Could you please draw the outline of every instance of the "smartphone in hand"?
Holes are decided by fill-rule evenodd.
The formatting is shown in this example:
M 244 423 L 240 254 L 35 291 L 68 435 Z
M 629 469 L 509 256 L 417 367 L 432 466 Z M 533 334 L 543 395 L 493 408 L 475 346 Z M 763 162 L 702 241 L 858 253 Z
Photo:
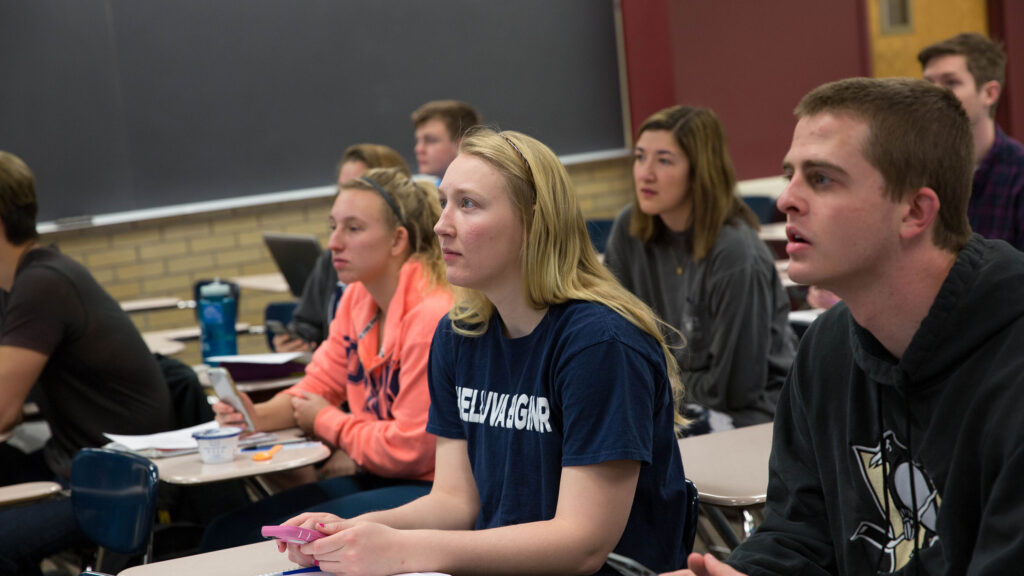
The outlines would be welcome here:
M 270 538 L 296 544 L 304 544 L 326 536 L 322 533 L 312 529 L 302 528 L 295 526 L 271 525 L 266 525 L 261 528 L 261 533 L 264 538 Z
M 298 334 L 288 328 L 285 324 L 278 320 L 270 319 L 266 321 L 267 327 L 273 335 L 286 335 L 293 339 L 297 339 L 299 338 Z
M 224 368 L 216 367 L 209 369 L 208 374 L 210 381 L 213 386 L 215 393 L 220 400 L 231 406 L 237 411 L 242 414 L 247 426 L 246 430 L 255 431 L 255 426 L 251 415 L 242 400 L 229 373 Z

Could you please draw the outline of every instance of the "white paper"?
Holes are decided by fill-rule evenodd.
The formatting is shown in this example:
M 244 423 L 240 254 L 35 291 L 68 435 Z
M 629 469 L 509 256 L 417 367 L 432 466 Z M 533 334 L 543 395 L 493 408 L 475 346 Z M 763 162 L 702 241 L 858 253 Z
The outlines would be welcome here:
M 192 436 L 193 432 L 216 428 L 220 427 L 215 419 L 210 422 L 182 429 L 147 435 L 126 435 L 103 433 L 107 438 L 122 445 L 130 450 L 137 451 L 149 449 L 160 449 L 164 450 L 196 448 L 198 443 Z
M 800 324 L 809 325 L 820 315 L 826 310 L 822 309 L 807 309 L 809 310 L 790 311 L 788 317 L 789 321 Z
M 306 353 L 301 351 L 297 352 L 234 355 L 227 355 L 209 357 L 204 361 L 214 363 L 239 363 L 250 364 L 279 365 L 298 360 Z

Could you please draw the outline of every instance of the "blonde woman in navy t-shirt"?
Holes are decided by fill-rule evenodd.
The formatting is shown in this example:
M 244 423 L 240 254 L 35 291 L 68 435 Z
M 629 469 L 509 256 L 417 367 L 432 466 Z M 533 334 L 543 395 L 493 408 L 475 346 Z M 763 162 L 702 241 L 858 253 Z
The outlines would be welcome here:
M 435 483 L 430 494 L 402 507 L 345 520 L 326 514 L 302 515 L 288 522 L 316 528 L 331 535 L 306 545 L 287 545 L 291 559 L 304 565 L 318 562 L 322 570 L 339 573 L 384 574 L 422 571 L 524 574 L 579 574 L 610 573 L 604 559 L 614 550 L 661 572 L 684 564 L 683 530 L 686 510 L 683 469 L 673 430 L 673 360 L 660 335 L 658 322 L 646 306 L 620 286 L 598 261 L 587 237 L 584 220 L 565 170 L 548 147 L 523 134 L 479 129 L 467 136 L 440 187 L 442 215 L 435 228 L 443 250 L 449 282 L 464 289 L 434 335 L 429 370 L 432 408 L 427 430 L 438 435 Z

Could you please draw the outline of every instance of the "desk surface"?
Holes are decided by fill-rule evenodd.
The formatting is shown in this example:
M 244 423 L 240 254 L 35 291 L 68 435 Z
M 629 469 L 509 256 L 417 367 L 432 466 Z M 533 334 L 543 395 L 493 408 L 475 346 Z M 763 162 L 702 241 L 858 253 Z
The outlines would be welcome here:
M 197 325 L 193 327 L 145 332 L 141 334 L 144 341 L 151 352 L 168 356 L 180 353 L 185 349 L 184 341 L 200 339 L 200 329 Z M 236 324 L 236 332 L 245 333 L 249 331 L 251 326 L 247 323 L 240 322 Z
M 772 422 L 749 427 L 680 439 L 678 443 L 687 477 L 696 485 L 702 503 L 720 506 L 744 507 L 765 502 L 769 473 L 768 463 L 771 450 L 773 429 Z
M 122 309 L 128 313 L 153 311 L 158 310 L 187 308 L 187 305 L 178 298 L 174 297 L 156 297 L 154 298 L 147 298 L 120 302 Z
M 762 240 L 766 242 L 785 242 L 787 239 L 785 230 L 786 224 L 785 222 L 778 222 L 776 223 L 762 224 L 759 235 Z
M 271 460 L 258 462 L 251 459 L 254 452 L 239 452 L 232 462 L 223 464 L 204 464 L 197 453 L 151 460 L 157 465 L 160 479 L 172 484 L 189 485 L 206 483 L 230 479 L 242 478 L 297 468 L 319 462 L 329 457 L 330 449 L 321 442 L 314 445 L 291 448 L 287 443 Z M 298 427 L 276 431 L 279 440 L 294 438 L 303 434 Z
M 119 576 L 177 576 L 181 575 L 198 576 L 220 576 L 228 574 L 251 576 L 297 569 L 300 567 L 288 560 L 287 554 L 278 552 L 274 541 L 265 541 L 258 543 L 133 567 L 119 573 Z M 446 576 L 441 574 L 431 573 L 414 573 L 406 576 Z
M 249 576 L 295 569 L 297 565 L 288 560 L 287 554 L 279 553 L 274 541 L 266 541 L 244 546 L 133 567 L 121 572 L 119 576 L 177 576 L 181 575 L 200 576 L 219 576 L 227 574 L 235 574 Z
M 275 273 L 243 276 L 231 278 L 240 288 L 277 293 L 291 293 L 290 288 L 282 273 Z
M 305 375 L 299 374 L 276 378 L 236 381 L 235 385 L 238 391 L 248 394 L 255 392 L 260 392 L 282 390 L 300 382 Z M 209 378 L 208 373 L 209 366 L 202 364 L 191 366 L 197 374 L 200 384 L 207 388 L 212 388 Z
M 27 482 L 8 486 L 0 487 L 0 506 L 8 505 L 35 500 L 46 498 L 50 497 L 60 492 L 61 486 L 55 482 Z

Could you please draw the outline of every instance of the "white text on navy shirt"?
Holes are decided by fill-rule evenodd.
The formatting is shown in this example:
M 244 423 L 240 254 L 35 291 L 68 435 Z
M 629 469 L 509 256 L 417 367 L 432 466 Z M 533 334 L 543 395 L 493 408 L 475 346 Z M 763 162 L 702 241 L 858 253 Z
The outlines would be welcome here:
M 551 432 L 549 403 L 547 398 L 520 394 L 499 393 L 491 391 L 485 391 L 464 387 L 456 387 L 460 420 L 472 423 L 484 423 L 494 427 L 542 432 Z

